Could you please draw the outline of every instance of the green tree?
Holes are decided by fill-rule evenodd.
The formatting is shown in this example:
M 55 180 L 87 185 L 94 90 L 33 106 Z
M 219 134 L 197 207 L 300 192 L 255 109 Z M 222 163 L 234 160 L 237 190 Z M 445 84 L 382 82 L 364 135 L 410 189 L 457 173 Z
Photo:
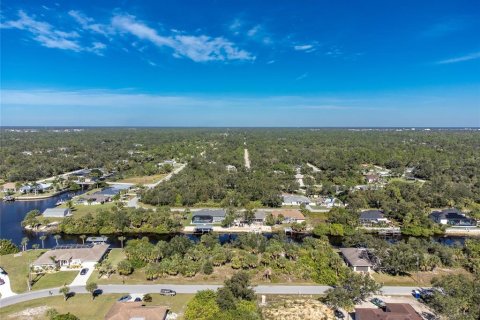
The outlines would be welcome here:
M 211 261 L 212 260 L 208 260 L 204 263 L 203 268 L 203 273 L 207 275 L 209 275 L 213 273 L 214 269 L 213 270 L 213 265 Z
M 22 249 L 22 251 L 26 251 L 27 249 L 27 245 L 29 241 L 29 238 L 27 237 L 23 237 L 21 241 Z
M 59 293 L 61 293 L 64 297 L 65 302 L 67 300 L 70 293 L 70 288 L 67 286 L 65 285 L 59 289 Z
M 44 249 L 44 241 L 46 240 L 46 236 L 44 235 L 40 236 L 39 238 L 41 241 L 42 245 L 42 249 Z
M 206 290 L 204 291 L 199 291 L 194 297 L 187 305 L 184 316 L 186 320 L 209 320 L 213 319 L 216 314 L 220 311 L 219 307 L 216 301 L 217 295 L 214 291 L 210 290 Z
M 86 290 L 91 293 L 92 297 L 92 300 L 96 299 L 95 298 L 95 292 L 98 288 L 98 285 L 94 282 L 88 282 L 86 286 Z
M 0 239 L 0 255 L 4 255 L 11 254 L 19 252 L 19 250 L 18 248 L 11 240 L 7 239 Z

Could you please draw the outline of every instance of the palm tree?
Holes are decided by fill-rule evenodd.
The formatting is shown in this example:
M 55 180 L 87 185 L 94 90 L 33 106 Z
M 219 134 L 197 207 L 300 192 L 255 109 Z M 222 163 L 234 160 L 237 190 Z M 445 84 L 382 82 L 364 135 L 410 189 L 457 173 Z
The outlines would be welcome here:
M 69 209 L 72 210 L 74 209 L 74 205 L 72 200 L 71 199 L 67 201 L 66 200 L 66 204 Z
M 34 250 L 39 249 L 39 244 L 33 244 L 32 247 Z
M 44 242 L 46 238 L 46 237 L 47 236 L 43 235 L 38 238 L 41 240 L 42 244 L 42 249 L 44 249 Z
M 85 235 L 80 235 L 81 240 L 82 238 L 82 243 L 85 244 L 85 240 L 87 236 Z
M 53 236 L 55 237 L 54 238 L 56 242 L 57 247 L 59 245 L 58 241 L 61 237 L 61 235 L 57 234 Z
M 121 247 L 123 250 L 124 246 L 124 242 L 126 239 L 126 237 L 124 236 L 119 236 L 118 239 L 121 243 Z
M 28 242 L 29 242 L 29 239 L 27 237 L 23 237 L 25 238 L 22 238 L 21 243 L 22 247 L 22 251 L 26 251 Z
M 68 286 L 64 285 L 63 287 L 59 289 L 59 293 L 63 294 L 64 296 L 64 300 L 66 301 L 70 292 L 70 290 Z

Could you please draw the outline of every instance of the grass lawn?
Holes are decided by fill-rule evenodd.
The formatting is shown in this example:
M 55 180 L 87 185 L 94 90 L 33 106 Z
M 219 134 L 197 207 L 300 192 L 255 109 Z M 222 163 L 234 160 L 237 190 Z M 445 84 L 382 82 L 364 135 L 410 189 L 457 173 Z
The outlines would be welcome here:
M 31 290 L 37 290 L 63 286 L 65 284 L 69 285 L 74 279 L 77 275 L 79 271 L 61 271 L 61 272 L 45 274 L 40 276 L 34 284 Z
M 155 174 L 157 175 L 145 176 L 136 176 L 123 179 L 116 181 L 117 182 L 123 183 L 142 184 L 151 184 L 156 182 L 165 177 L 168 174 Z
M 308 222 L 313 225 L 316 225 L 320 223 L 324 223 L 327 219 L 327 213 L 321 212 L 315 213 L 317 212 L 309 212 L 305 214 L 305 215 Z
M 18 293 L 27 291 L 27 278 L 29 270 L 29 265 L 39 257 L 45 250 L 30 250 L 17 254 L 12 254 L 0 256 L 0 264 L 5 270 L 8 274 L 11 282 L 12 291 Z
M 29 268 L 28 266 L 41 255 L 41 254 L 47 250 L 29 250 L 16 257 L 12 254 L 3 256 L 0 257 L 0 264 L 8 273 L 11 283 L 12 291 L 18 293 L 24 292 L 28 290 L 27 279 Z M 32 274 L 34 282 L 31 290 L 36 290 L 62 286 L 65 283 L 70 284 L 79 272 L 77 271 L 73 271 L 71 272 L 60 272 L 38 276 L 37 278 Z
M 124 294 L 108 294 L 99 296 L 93 302 L 90 294 L 78 294 L 64 302 L 63 296 L 57 296 L 33 300 L 27 302 L 21 303 L 6 307 L 0 309 L 0 319 L 15 319 L 26 320 L 49 319 L 44 315 L 49 308 L 53 308 L 61 313 L 65 313 L 69 312 L 75 315 L 81 319 L 96 320 L 103 320 L 108 311 L 118 298 Z M 187 303 L 192 299 L 193 294 L 181 294 L 171 297 L 160 296 L 159 294 L 152 294 L 153 301 L 145 304 L 148 306 L 165 306 L 169 307 L 171 311 L 180 315 L 179 319 L 181 319 Z M 30 314 L 21 315 L 28 310 Z
M 108 210 L 115 206 L 115 202 L 110 202 L 106 203 L 97 205 L 85 205 L 81 204 L 79 205 L 75 205 L 73 210 L 72 211 L 73 216 L 77 218 L 80 217 L 84 216 L 89 213 L 93 215 L 94 215 L 99 211 L 104 210 Z M 64 208 L 64 205 L 60 206 Z
M 394 276 L 383 273 L 373 273 L 372 276 L 377 282 L 382 284 L 386 286 L 430 286 L 433 278 L 449 274 L 463 274 L 468 275 L 469 273 L 463 269 L 460 268 L 456 269 L 437 269 L 431 272 L 415 272 L 410 275 L 402 276 Z

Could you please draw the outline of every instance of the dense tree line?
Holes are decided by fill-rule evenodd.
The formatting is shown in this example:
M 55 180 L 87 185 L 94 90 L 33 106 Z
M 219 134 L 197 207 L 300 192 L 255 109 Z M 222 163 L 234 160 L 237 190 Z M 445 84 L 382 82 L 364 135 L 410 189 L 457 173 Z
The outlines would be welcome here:
M 177 232 L 182 228 L 178 218 L 174 217 L 168 208 L 157 208 L 157 210 L 138 208 L 132 208 L 114 207 L 109 210 L 102 209 L 94 215 L 89 213 L 80 217 L 70 216 L 63 219 L 59 226 L 59 231 L 68 234 L 102 234 L 141 233 L 173 233 Z M 25 223 L 29 223 L 29 215 L 27 215 Z
M 118 176 L 152 174 L 161 170 L 155 165 L 162 160 L 172 158 L 188 163 L 187 169 L 170 181 L 145 194 L 144 201 L 151 204 L 174 205 L 190 205 L 202 203 L 242 206 L 253 201 L 268 206 L 278 206 L 281 192 L 294 192 L 299 186 L 293 177 L 298 166 L 304 174 L 307 194 L 338 195 L 350 205 L 357 208 L 376 207 L 384 209 L 389 215 L 402 223 L 410 211 L 417 219 L 408 218 L 406 233 L 424 233 L 428 223 L 421 214 L 425 208 L 453 206 L 470 208 L 480 215 L 480 133 L 473 131 L 436 130 L 428 131 L 367 131 L 288 129 L 87 129 L 82 132 L 52 132 L 44 130 L 34 133 L 1 131 L 0 178 L 11 181 L 28 181 L 84 167 L 104 167 L 118 172 Z M 390 169 L 393 176 L 399 176 L 408 168 L 413 168 L 413 176 L 426 180 L 426 183 L 392 183 L 386 190 L 364 191 L 352 191 L 353 186 L 365 183 L 360 169 L 362 164 L 374 164 Z M 252 165 L 250 171 L 244 167 L 243 148 L 248 148 Z M 315 172 L 306 163 L 312 164 L 321 170 Z M 226 170 L 227 165 L 235 166 L 236 170 Z M 23 153 L 29 150 L 33 155 Z
M 128 274 L 135 269 L 144 268 L 147 280 L 180 274 L 187 277 L 193 277 L 198 273 L 211 274 L 215 268 L 226 265 L 235 270 L 244 270 L 263 274 L 266 279 L 284 277 L 311 280 L 319 283 L 333 285 L 347 276 L 348 270 L 340 257 L 332 248 L 326 238 L 319 239 L 307 238 L 301 243 L 288 242 L 278 236 L 268 239 L 262 235 L 254 234 L 241 234 L 234 241 L 221 245 L 216 234 L 203 235 L 201 241 L 196 243 L 183 236 L 176 236 L 168 242 L 160 241 L 155 244 L 149 243 L 148 238 L 129 240 L 125 248 L 127 258 L 126 262 L 130 267 Z

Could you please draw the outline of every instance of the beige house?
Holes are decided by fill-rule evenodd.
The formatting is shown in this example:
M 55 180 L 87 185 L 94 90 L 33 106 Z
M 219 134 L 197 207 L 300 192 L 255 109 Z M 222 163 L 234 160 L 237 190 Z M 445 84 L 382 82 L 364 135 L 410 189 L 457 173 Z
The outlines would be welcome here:
M 373 271 L 373 264 L 369 258 L 367 249 L 363 248 L 340 248 L 340 251 L 346 263 L 356 272 L 369 272 Z
M 15 183 L 11 182 L 3 184 L 2 189 L 4 193 L 12 192 L 16 192 L 17 190 Z
M 105 316 L 105 320 L 130 320 L 134 319 L 151 320 L 163 320 L 167 318 L 168 308 L 163 306 L 144 306 L 142 302 L 116 302 L 110 309 Z
M 96 263 L 102 260 L 110 246 L 107 244 L 91 244 L 89 245 L 70 245 L 58 246 L 46 252 L 42 255 L 32 264 L 33 268 L 39 270 L 50 269 L 54 269 L 57 267 L 63 267 L 67 268 L 80 267 L 85 263 Z

